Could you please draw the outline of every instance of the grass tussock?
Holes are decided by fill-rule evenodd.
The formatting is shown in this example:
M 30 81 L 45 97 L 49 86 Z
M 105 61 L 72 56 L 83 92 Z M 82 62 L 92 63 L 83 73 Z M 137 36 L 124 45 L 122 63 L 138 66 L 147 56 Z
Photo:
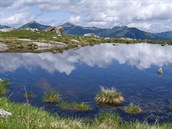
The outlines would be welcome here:
M 10 85 L 10 82 L 7 80 L 0 79 L 0 96 L 2 96 L 6 94 L 8 86 Z
M 99 91 L 95 98 L 96 102 L 101 104 L 114 105 L 120 105 L 123 101 L 124 103 L 124 98 L 121 93 L 122 92 L 120 92 L 113 88 L 109 89 L 105 89 L 104 87 L 100 87 L 101 89 L 101 91 Z
M 172 110 L 172 101 L 170 104 L 170 110 Z
M 101 128 L 108 128 L 112 127 L 115 128 L 119 127 L 119 126 L 122 122 L 122 120 L 120 116 L 118 114 L 114 113 L 103 113 L 99 114 L 96 118 L 96 122 L 99 126 Z
M 36 96 L 33 92 L 29 91 L 30 92 L 26 92 L 24 95 L 25 98 L 29 98 L 30 99 L 36 97 Z
M 138 105 L 131 104 L 129 105 L 125 107 L 124 106 L 124 110 L 126 113 L 133 114 L 138 114 L 142 112 L 141 106 L 140 108 Z
M 74 102 L 67 103 L 69 102 L 60 102 L 57 106 L 63 109 L 73 110 L 82 111 L 86 111 L 91 110 L 91 109 L 90 105 L 84 102 L 80 103 Z
M 60 100 L 60 94 L 58 92 L 52 91 L 48 91 L 46 92 L 45 92 L 43 97 L 43 101 L 47 103 L 53 103 L 61 101 Z

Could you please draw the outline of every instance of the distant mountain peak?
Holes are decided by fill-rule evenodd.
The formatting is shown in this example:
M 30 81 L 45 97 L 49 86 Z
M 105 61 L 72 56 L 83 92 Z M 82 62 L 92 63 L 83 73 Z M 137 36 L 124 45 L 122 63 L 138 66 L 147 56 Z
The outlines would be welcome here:
M 36 21 L 32 21 L 27 23 L 33 24 L 34 23 L 39 23 Z
M 21 29 L 32 28 L 33 29 L 44 30 L 49 27 L 51 26 L 44 25 L 39 23 L 35 21 L 30 21 L 32 22 L 29 22 L 18 28 Z
M 6 29 L 11 28 L 11 27 L 4 25 L 0 25 L 0 29 Z
M 72 26 L 76 26 L 72 23 L 68 22 L 65 23 L 61 26 L 70 26 L 68 27 Z

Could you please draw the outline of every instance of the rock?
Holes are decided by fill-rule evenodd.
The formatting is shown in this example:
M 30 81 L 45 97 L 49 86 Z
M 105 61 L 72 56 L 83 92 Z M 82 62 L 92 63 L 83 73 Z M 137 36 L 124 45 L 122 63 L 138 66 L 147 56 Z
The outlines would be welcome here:
M 103 38 L 106 40 L 110 39 L 110 37 L 105 37 L 107 38 Z
M 7 45 L 0 42 L 0 51 L 3 51 L 8 49 Z
M 12 28 L 3 28 L 5 29 L 0 29 L 0 32 L 8 32 L 16 29 Z
M 25 28 L 25 30 L 29 30 L 33 32 L 38 31 L 40 31 L 36 28 Z
M 72 39 L 69 41 L 79 43 L 79 41 L 75 39 Z
M 0 117 L 5 117 L 12 116 L 12 113 L 6 111 L 2 109 L 0 109 Z
M 55 27 L 50 27 L 44 30 L 47 32 L 54 32 L 60 35 L 63 34 L 64 28 L 62 26 L 59 26 Z
M 88 37 L 94 37 L 98 38 L 98 36 L 93 33 L 86 33 L 88 34 L 84 34 L 83 36 Z
M 162 68 L 159 68 L 158 73 L 160 75 L 164 74 L 163 73 L 163 72 Z

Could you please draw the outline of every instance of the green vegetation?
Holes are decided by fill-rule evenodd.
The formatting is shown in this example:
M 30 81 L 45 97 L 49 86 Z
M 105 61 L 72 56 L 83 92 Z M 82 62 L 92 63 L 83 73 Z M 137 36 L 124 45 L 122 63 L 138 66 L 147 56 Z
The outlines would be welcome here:
M 112 112 L 110 113 L 105 113 L 99 114 L 96 118 L 96 123 L 97 123 L 101 126 L 99 127 L 103 127 L 106 128 L 104 127 L 108 128 L 111 127 L 116 128 L 122 123 L 122 119 L 121 118 L 118 114 Z
M 81 103 L 73 102 L 67 103 L 69 102 L 60 102 L 57 106 L 64 109 L 74 110 L 83 111 L 91 110 L 91 108 L 87 103 L 83 102 Z
M 45 92 L 45 93 L 43 97 L 43 101 L 47 103 L 53 103 L 61 101 L 60 100 L 60 94 L 58 92 L 52 91 L 49 91 Z
M 130 114 L 138 114 L 142 112 L 142 109 L 138 106 L 133 104 L 129 104 L 131 105 L 124 107 L 124 111 Z
M 0 128 L 3 129 L 52 129 L 57 128 L 57 129 L 61 128 L 62 129 L 67 128 L 67 129 L 71 128 L 76 129 L 81 129 L 82 125 L 82 122 L 79 120 L 74 119 L 70 119 L 66 118 L 67 119 L 61 119 L 57 116 L 53 116 L 53 115 L 47 112 L 42 109 L 37 108 L 33 107 L 26 103 L 25 104 L 23 103 L 17 104 L 12 102 L 5 98 L 0 98 L 0 108 L 2 108 L 12 113 L 12 116 L 7 118 L 1 119 L 0 120 Z
M 113 88 L 109 89 L 105 89 L 104 87 L 100 87 L 101 89 L 101 91 L 99 91 L 95 98 L 96 102 L 100 104 L 115 105 L 115 106 L 120 105 L 123 101 L 124 103 L 124 98 L 120 92 Z
M 172 111 L 172 103 L 170 103 L 170 108 Z
M 139 43 L 144 43 L 167 44 L 172 45 L 172 40 L 137 40 L 133 39 L 127 40 L 129 39 L 113 38 L 93 37 L 78 36 L 70 35 L 63 35 L 59 36 L 55 33 L 53 32 L 37 31 L 33 32 L 29 30 L 11 30 L 13 31 L 5 32 L 0 32 L 0 42 L 7 45 L 9 49 L 8 49 L 3 52 L 48 52 L 46 51 L 52 52 L 56 51 L 59 52 L 67 49 L 76 48 L 81 46 L 92 45 L 103 43 L 124 43 L 128 44 Z M 38 49 L 39 47 L 38 43 L 42 43 L 54 45 L 54 47 L 53 48 L 49 48 L 42 50 Z M 64 46 L 60 46 L 61 42 Z
M 0 79 L 0 96 L 2 96 L 6 94 L 7 90 L 7 88 L 10 84 L 8 80 L 4 80 Z
M 6 98 L 0 98 L 0 108 L 4 109 L 12 113 L 12 117 L 2 118 L 0 120 L 0 128 L 3 129 L 171 129 L 172 127 L 172 123 L 157 124 L 153 124 L 151 125 L 147 123 L 131 122 L 133 123 L 123 123 L 121 118 L 115 113 L 104 113 L 99 115 L 94 119 L 92 121 L 92 125 L 91 123 L 83 122 L 85 121 L 81 119 L 67 118 L 60 118 L 59 116 L 55 116 L 44 110 L 39 108 L 34 107 L 26 103 L 14 103 L 10 101 Z
M 31 92 L 26 92 L 24 95 L 25 98 L 29 98 L 29 99 L 37 96 L 32 92 L 30 91 Z

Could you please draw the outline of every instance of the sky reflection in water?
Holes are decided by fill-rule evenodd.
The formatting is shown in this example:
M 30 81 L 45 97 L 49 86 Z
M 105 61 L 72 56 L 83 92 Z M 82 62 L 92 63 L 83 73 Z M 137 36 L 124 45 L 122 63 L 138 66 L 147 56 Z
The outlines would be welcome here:
M 100 44 L 102 45 L 98 45 L 91 47 L 87 47 L 81 48 L 77 50 L 71 50 L 67 51 L 62 54 L 43 53 L 39 54 L 28 53 L 18 54 L 0 54 L 1 63 L 0 67 L 1 71 L 14 71 L 20 67 L 24 67 L 29 70 L 33 68 L 38 66 L 47 71 L 51 73 L 55 71 L 59 71 L 60 73 L 64 73 L 68 75 L 74 70 L 76 69 L 75 63 L 83 63 L 89 66 L 94 67 L 92 66 L 97 66 L 100 68 L 105 68 L 107 67 L 115 60 L 119 62 L 119 64 L 123 64 L 127 63 L 128 65 L 137 67 L 139 69 L 146 69 L 151 67 L 151 65 L 155 65 L 159 67 L 162 67 L 163 65 L 167 65 L 172 63 L 172 46 L 165 46 L 163 47 L 159 45 L 145 44 L 124 45 L 114 46 L 111 44 Z

